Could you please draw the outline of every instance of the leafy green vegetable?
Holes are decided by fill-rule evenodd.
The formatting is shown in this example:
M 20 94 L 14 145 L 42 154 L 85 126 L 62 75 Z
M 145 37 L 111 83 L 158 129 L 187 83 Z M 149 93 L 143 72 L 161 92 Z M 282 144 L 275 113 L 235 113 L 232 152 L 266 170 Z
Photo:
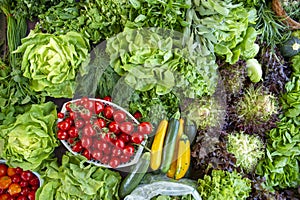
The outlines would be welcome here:
M 42 104 L 33 104 L 29 110 L 23 114 L 18 115 L 15 122 L 11 124 L 7 125 L 2 125 L 0 132 L 0 156 L 6 160 L 11 165 L 15 167 L 20 167 L 26 170 L 37 170 L 43 163 L 47 159 L 52 155 L 54 148 L 58 146 L 58 141 L 55 136 L 54 129 L 55 129 L 57 116 L 55 103 L 50 102 Z
M 247 73 L 250 78 L 251 81 L 256 83 L 260 81 L 262 77 L 262 70 L 261 66 L 255 58 L 251 59 L 248 59 L 246 62 L 247 69 Z
M 23 53 L 21 69 L 25 77 L 29 79 L 30 87 L 35 91 L 42 92 L 46 95 L 57 98 L 62 97 L 67 97 L 71 98 L 73 95 L 75 87 L 75 78 L 78 71 L 83 74 L 87 71 L 85 62 L 87 62 L 89 57 L 88 50 L 89 52 L 89 45 L 86 39 L 82 37 L 79 33 L 73 32 L 69 32 L 64 35 L 56 36 L 49 34 L 31 32 L 26 38 L 22 39 L 22 45 L 13 53 Z
M 37 199 L 62 200 L 96 200 L 100 199 L 113 200 L 119 199 L 118 194 L 118 190 L 121 179 L 120 173 L 104 168 L 98 167 L 92 164 L 85 163 L 86 159 L 81 156 L 75 156 L 68 152 L 67 154 L 63 155 L 62 160 L 62 165 L 58 167 L 58 163 L 55 160 L 48 164 L 46 170 L 43 172 L 39 172 L 44 180 L 44 184 L 37 190 L 36 197 Z
M 247 172 L 252 172 L 255 168 L 259 160 L 263 157 L 264 153 L 264 149 L 262 140 L 257 136 L 253 135 L 246 134 L 242 132 L 240 133 L 233 133 L 228 135 L 228 139 L 227 148 L 228 152 L 233 153 L 238 161 L 235 163 Z
M 251 181 L 247 178 L 242 178 L 242 176 L 235 171 L 231 172 L 229 172 L 221 170 L 213 170 L 211 176 L 207 175 L 205 175 L 203 179 L 199 179 L 198 182 L 199 185 L 198 190 L 203 200 L 207 200 L 211 199 L 218 200 L 223 200 L 242 199 L 246 199 L 249 195 L 251 191 Z

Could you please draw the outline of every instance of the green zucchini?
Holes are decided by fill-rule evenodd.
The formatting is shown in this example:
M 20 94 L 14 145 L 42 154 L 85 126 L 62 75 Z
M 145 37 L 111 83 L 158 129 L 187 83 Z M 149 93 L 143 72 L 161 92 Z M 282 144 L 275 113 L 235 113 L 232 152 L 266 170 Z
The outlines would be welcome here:
M 150 163 L 150 152 L 144 152 L 143 154 L 137 163 L 131 167 L 131 170 L 121 183 L 119 190 L 119 194 L 120 198 L 123 198 L 132 192 L 139 184 L 146 173 L 149 167 Z
M 175 151 L 177 134 L 179 129 L 179 121 L 180 115 L 178 111 L 169 121 L 169 125 L 167 129 L 167 132 L 165 138 L 162 156 L 162 161 L 160 169 L 162 173 L 167 173 L 171 165 L 173 157 Z

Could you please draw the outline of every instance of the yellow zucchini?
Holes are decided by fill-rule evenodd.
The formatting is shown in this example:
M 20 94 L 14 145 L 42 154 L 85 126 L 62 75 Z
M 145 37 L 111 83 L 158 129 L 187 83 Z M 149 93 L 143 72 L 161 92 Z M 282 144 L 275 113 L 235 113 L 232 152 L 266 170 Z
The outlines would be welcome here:
M 167 176 L 170 178 L 174 178 L 176 170 L 177 163 L 177 159 L 178 153 L 177 154 L 179 142 L 180 138 L 183 133 L 184 127 L 184 121 L 181 117 L 179 120 L 179 127 L 178 132 L 176 138 L 176 145 L 175 150 L 172 161 L 171 165 L 167 173 Z
M 162 151 L 165 137 L 168 125 L 168 121 L 166 120 L 162 120 L 159 125 L 156 132 L 151 148 L 151 157 L 150 166 L 152 170 L 156 170 L 159 169 L 160 166 L 162 161 Z
M 178 148 L 178 154 L 176 170 L 175 175 L 175 179 L 177 180 L 181 178 L 185 175 L 189 168 L 190 162 L 191 151 L 190 150 L 190 142 L 188 137 L 186 134 L 182 134 L 182 135 L 180 138 Z

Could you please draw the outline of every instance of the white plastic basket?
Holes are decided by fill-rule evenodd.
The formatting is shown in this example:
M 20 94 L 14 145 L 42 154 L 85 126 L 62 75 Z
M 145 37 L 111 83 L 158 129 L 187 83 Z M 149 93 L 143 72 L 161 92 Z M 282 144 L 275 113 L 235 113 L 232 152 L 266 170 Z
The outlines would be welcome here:
M 130 160 L 126 163 L 122 163 L 116 168 L 121 168 L 130 166 L 136 164 L 139 159 L 143 151 L 145 143 L 146 143 L 146 138 L 137 149 L 136 148 L 135 154 L 131 160 Z M 138 125 L 139 123 L 130 113 L 123 108 L 111 102 L 100 99 L 94 98 L 89 98 L 90 100 L 102 102 L 104 105 L 108 105 L 112 107 L 122 111 L 126 113 L 127 117 L 135 124 Z M 110 165 L 101 163 L 100 161 L 93 159 L 86 161 L 89 163 L 91 163 L 97 166 L 109 168 L 113 168 Z M 69 151 L 73 154 L 76 155 L 81 155 L 81 153 L 78 153 L 73 151 L 70 143 L 66 140 L 60 140 L 62 143 L 67 149 Z M 78 101 L 80 101 L 80 99 L 75 99 L 64 103 L 62 107 L 61 112 L 65 114 L 67 112 L 66 107 L 66 105 L 70 102 L 70 103 L 74 103 Z M 58 122 L 62 121 L 64 119 L 58 119 L 57 123 Z

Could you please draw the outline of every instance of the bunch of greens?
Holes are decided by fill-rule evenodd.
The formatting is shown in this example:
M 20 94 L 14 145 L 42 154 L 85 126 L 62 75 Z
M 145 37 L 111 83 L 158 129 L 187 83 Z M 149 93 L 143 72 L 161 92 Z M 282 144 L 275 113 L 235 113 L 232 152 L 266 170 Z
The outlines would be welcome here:
M 126 1 L 102 0 L 82 0 L 80 1 L 70 0 L 68 1 L 62 1 L 58 4 L 51 7 L 44 13 L 39 15 L 40 22 L 37 24 L 36 29 L 40 29 L 48 33 L 52 33 L 57 35 L 64 34 L 70 31 L 74 31 L 79 32 L 90 41 L 95 44 L 118 33 L 123 29 L 127 16 L 125 8 Z
M 237 159 L 236 164 L 247 172 L 252 172 L 255 168 L 259 160 L 263 157 L 264 153 L 264 146 L 262 140 L 258 137 L 254 135 L 251 135 L 240 132 L 241 133 L 229 134 L 228 137 L 227 148 L 228 152 L 233 153 L 236 158 Z
M 58 167 L 58 163 L 55 160 L 47 165 L 47 168 L 42 172 L 40 172 L 41 176 L 44 180 L 44 184 L 37 190 L 36 195 L 36 199 L 46 199 L 51 200 L 55 199 L 66 200 L 94 200 L 101 199 L 114 200 L 119 199 L 118 194 L 119 185 L 121 180 L 120 174 L 105 168 L 98 167 L 94 165 L 90 164 L 86 164 L 84 159 L 78 156 L 71 155 L 71 153 L 68 153 L 62 156 L 62 165 Z
M 299 123 L 300 117 L 294 118 L 283 117 L 279 123 L 277 124 L 277 128 L 272 129 L 268 134 L 268 139 L 267 143 L 266 156 L 264 159 L 259 162 L 256 168 L 256 174 L 266 177 L 265 187 L 272 192 L 276 189 L 293 188 L 298 187 L 300 183 L 300 172 L 299 168 L 300 154 L 300 144 L 299 140 L 300 136 L 300 127 Z
M 221 1 L 222 0 L 214 1 L 210 0 L 206 1 L 195 1 L 191 10 L 187 14 L 187 21 L 191 23 L 190 30 L 186 30 L 189 34 L 185 33 L 191 38 L 195 37 L 195 41 L 197 41 L 201 44 L 201 48 L 211 51 L 214 51 L 217 55 L 225 57 L 227 63 L 233 64 L 237 62 L 239 58 L 248 59 L 253 58 L 258 53 L 259 47 L 255 42 L 257 35 L 256 30 L 251 25 L 255 23 L 256 17 L 256 10 L 252 7 L 244 7 L 242 3 L 234 4 L 231 0 Z
M 131 28 L 148 27 L 158 27 L 181 31 L 187 24 L 185 20 L 186 10 L 191 7 L 191 1 L 183 0 L 176 0 L 178 1 L 170 0 L 130 0 L 127 6 L 128 12 L 128 21 L 126 22 L 126 26 Z
M 250 179 L 246 178 L 242 178 L 242 176 L 235 171 L 231 172 L 229 172 L 221 170 L 213 170 L 211 176 L 207 175 L 205 175 L 203 179 L 199 179 L 198 182 L 199 186 L 197 190 L 200 194 L 202 199 L 206 200 L 210 199 L 219 200 L 246 199 L 249 195 L 251 191 L 251 183 Z
M 142 91 L 147 91 L 154 88 L 157 94 L 162 95 L 174 91 L 180 95 L 184 95 L 185 97 L 194 98 L 213 94 L 217 83 L 217 66 L 214 59 L 210 56 L 203 57 L 199 56 L 196 52 L 182 46 L 181 34 L 179 32 L 153 28 L 151 29 L 142 29 L 138 30 L 128 29 L 114 37 L 110 38 L 107 42 L 107 46 L 106 50 L 110 57 L 110 64 L 119 75 L 125 77 L 125 82 L 135 90 Z
M 191 194 L 187 194 L 189 195 L 180 196 L 176 196 L 160 195 L 155 197 L 150 200 L 192 200 L 194 199 Z
M 25 77 L 29 79 L 30 88 L 37 92 L 41 92 L 45 95 L 57 98 L 62 97 L 70 98 L 73 96 L 75 88 L 75 78 L 78 71 L 82 74 L 86 74 L 86 63 L 89 58 L 89 43 L 82 35 L 76 32 L 69 32 L 64 35 L 56 36 L 51 34 L 41 33 L 36 33 L 32 30 L 26 38 L 22 39 L 22 45 L 13 53 L 22 53 L 22 60 L 21 69 Z
M 14 167 L 20 167 L 26 170 L 37 170 L 43 163 L 46 160 L 52 155 L 54 148 L 58 146 L 58 142 L 55 136 L 54 132 L 57 118 L 56 108 L 55 103 L 49 102 L 42 104 L 33 104 L 29 110 L 23 114 L 18 115 L 15 122 L 8 125 L 2 125 L 0 132 L 0 157 L 7 160 L 10 165 Z

